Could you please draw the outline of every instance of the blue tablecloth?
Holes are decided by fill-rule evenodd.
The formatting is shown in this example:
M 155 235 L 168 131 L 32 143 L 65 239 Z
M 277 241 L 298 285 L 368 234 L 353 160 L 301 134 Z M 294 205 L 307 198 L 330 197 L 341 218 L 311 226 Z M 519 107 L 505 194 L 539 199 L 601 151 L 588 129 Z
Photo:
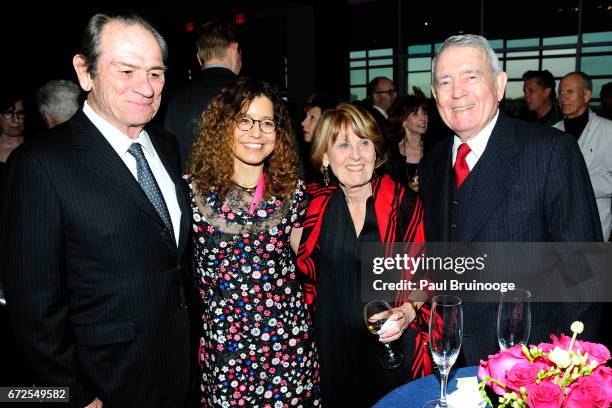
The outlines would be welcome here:
M 411 382 L 399 387 L 392 391 L 375 404 L 373 408 L 395 408 L 399 407 L 406 408 L 422 408 L 424 404 L 432 400 L 438 399 L 440 394 L 440 383 L 439 372 Z M 449 394 L 457 389 L 457 378 L 472 377 L 477 376 L 477 367 L 473 366 L 452 370 L 450 372 L 447 391 Z

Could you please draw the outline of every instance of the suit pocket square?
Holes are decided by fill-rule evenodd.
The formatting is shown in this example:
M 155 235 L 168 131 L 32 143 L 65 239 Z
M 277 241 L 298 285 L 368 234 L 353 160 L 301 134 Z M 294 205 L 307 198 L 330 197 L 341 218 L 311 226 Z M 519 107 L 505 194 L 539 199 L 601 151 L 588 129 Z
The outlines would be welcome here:
M 130 321 L 124 321 L 126 322 L 109 323 L 90 325 L 75 325 L 74 327 L 77 344 L 87 346 L 95 346 L 112 344 L 132 341 L 135 337 L 135 327 L 134 322 Z

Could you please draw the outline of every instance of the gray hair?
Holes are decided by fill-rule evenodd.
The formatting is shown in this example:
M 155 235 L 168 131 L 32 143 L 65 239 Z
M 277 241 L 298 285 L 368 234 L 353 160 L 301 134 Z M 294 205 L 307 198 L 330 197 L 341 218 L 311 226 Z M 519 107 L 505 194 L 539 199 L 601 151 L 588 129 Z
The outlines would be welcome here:
M 445 40 L 432 61 L 432 70 L 431 72 L 432 84 L 435 85 L 435 66 L 438 58 L 445 49 L 456 46 L 465 47 L 467 46 L 475 48 L 481 51 L 485 55 L 487 63 L 489 66 L 492 76 L 496 77 L 501 71 L 499 60 L 495 52 L 486 39 L 482 36 L 471 34 L 465 34 L 463 35 L 452 36 Z
M 88 71 L 94 78 L 96 74 L 97 63 L 101 53 L 100 46 L 103 28 L 109 23 L 116 21 L 129 26 L 134 25 L 140 25 L 152 33 L 157 41 L 162 51 L 162 59 L 165 65 L 168 55 L 168 47 L 166 41 L 156 28 L 141 16 L 134 14 L 110 14 L 98 13 L 89 20 L 85 29 L 81 43 L 81 49 L 80 53 L 86 61 Z
M 45 112 L 51 116 L 59 123 L 67 121 L 79 108 L 80 87 L 73 82 L 66 80 L 52 80 L 45 83 L 36 93 L 36 100 L 38 109 L 41 113 Z
M 583 89 L 584 90 L 588 90 L 592 92 L 593 88 L 593 85 L 591 77 L 587 74 L 581 71 L 574 71 L 563 75 L 562 80 L 568 77 L 573 76 L 577 76 L 580 80 L 580 85 Z

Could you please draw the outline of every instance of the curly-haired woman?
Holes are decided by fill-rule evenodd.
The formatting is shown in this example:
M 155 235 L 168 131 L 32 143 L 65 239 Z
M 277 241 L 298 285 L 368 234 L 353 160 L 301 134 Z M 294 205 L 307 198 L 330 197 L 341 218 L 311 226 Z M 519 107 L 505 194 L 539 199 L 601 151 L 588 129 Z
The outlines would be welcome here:
M 200 295 L 203 303 L 200 349 L 202 405 L 214 407 L 247 406 L 255 407 L 318 406 L 318 367 L 316 351 L 313 344 L 311 323 L 301 286 L 297 280 L 292 248 L 296 250 L 306 205 L 303 183 L 298 180 L 296 151 L 289 116 L 284 103 L 270 85 L 258 80 L 241 78 L 228 86 L 212 101 L 203 117 L 200 133 L 193 150 L 190 162 L 195 253 Z

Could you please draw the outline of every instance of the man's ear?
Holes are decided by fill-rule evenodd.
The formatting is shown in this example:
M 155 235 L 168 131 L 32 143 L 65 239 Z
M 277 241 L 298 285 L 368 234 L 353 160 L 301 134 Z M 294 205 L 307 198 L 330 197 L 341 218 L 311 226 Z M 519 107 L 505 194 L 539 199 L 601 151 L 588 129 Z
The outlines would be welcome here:
M 229 65 L 232 71 L 237 75 L 238 75 L 242 67 L 242 59 L 241 54 L 240 47 L 239 43 L 235 42 L 230 44 L 229 51 L 230 61 Z
M 51 128 L 55 126 L 55 121 L 51 115 L 47 112 L 43 112 L 45 111 L 41 112 L 43 119 L 47 127 L 47 128 Z
M 497 75 L 495 79 L 495 83 L 497 92 L 497 102 L 500 102 L 504 97 L 505 90 L 508 79 L 507 73 L 503 71 L 500 71 Z
M 584 100 L 585 104 L 588 104 L 592 96 L 592 92 L 591 90 L 585 89 L 584 92 Z
M 86 92 L 90 92 L 92 85 L 92 81 L 90 73 L 88 70 L 87 63 L 86 59 L 80 54 L 78 54 L 73 57 L 73 66 L 76 72 L 80 86 Z
M 433 84 L 429 87 L 431 88 L 431 93 L 434 98 L 436 101 L 437 103 L 437 98 L 436 89 L 434 85 Z

